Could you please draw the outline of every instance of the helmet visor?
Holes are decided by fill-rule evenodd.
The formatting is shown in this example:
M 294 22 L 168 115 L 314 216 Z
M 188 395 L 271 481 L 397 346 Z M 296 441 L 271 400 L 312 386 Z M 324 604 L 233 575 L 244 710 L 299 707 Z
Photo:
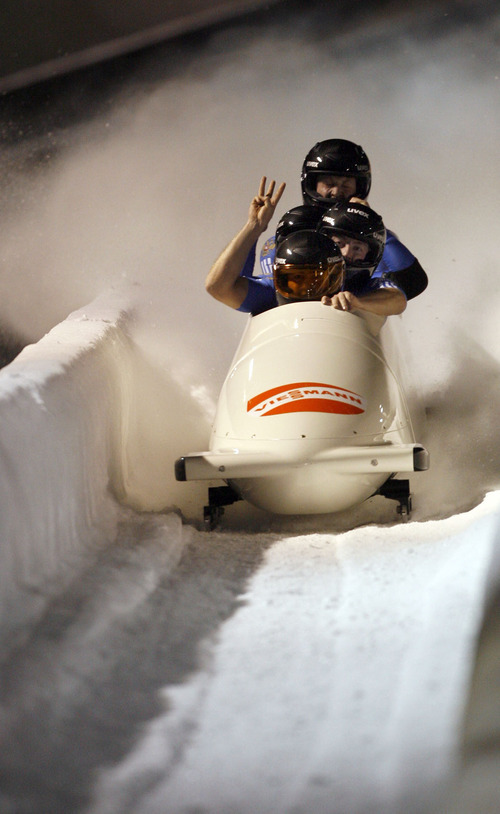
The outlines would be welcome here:
M 304 265 L 284 264 L 274 265 L 274 284 L 277 293 L 286 299 L 298 301 L 319 300 L 324 296 L 331 296 L 341 289 L 344 278 L 344 263 L 341 259 L 324 267 L 316 265 Z

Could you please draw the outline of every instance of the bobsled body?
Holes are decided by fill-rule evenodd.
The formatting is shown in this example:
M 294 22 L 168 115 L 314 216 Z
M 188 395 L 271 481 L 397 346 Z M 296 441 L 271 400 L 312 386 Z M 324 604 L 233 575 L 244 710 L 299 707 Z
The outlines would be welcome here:
M 305 302 L 278 307 L 249 320 L 221 391 L 208 451 L 185 456 L 176 462 L 176 475 L 179 480 L 222 479 L 242 498 L 259 507 L 277 514 L 302 514 L 338 512 L 368 499 L 393 473 L 427 469 L 427 453 L 415 440 L 411 421 L 403 390 L 395 372 L 389 365 L 380 340 L 368 314 L 342 312 L 316 302 Z M 377 327 L 383 322 L 375 316 Z

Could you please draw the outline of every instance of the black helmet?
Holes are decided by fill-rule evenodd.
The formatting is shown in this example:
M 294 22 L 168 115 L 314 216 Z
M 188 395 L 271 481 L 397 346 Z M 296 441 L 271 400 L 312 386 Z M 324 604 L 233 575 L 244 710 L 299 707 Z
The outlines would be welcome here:
M 330 139 L 319 142 L 308 152 L 303 163 L 301 175 L 301 184 L 304 203 L 320 206 L 324 208 L 331 205 L 331 198 L 321 198 L 316 191 L 316 186 L 319 175 L 336 175 L 344 177 L 354 177 L 356 181 L 356 197 L 367 198 L 371 185 L 371 172 L 369 159 L 361 146 L 345 139 Z
M 293 208 L 287 211 L 281 218 L 276 228 L 275 237 L 276 246 L 288 235 L 294 231 L 308 229 L 316 229 L 322 213 L 316 206 L 305 204 Z
M 318 226 L 319 233 L 333 239 L 347 237 L 367 243 L 369 248 L 366 257 L 362 260 L 346 260 L 346 273 L 349 277 L 360 271 L 367 271 L 371 275 L 381 260 L 385 245 L 386 237 L 386 231 L 382 218 L 372 209 L 368 205 L 353 201 L 337 201 L 330 209 L 325 212 Z
M 277 247 L 273 271 L 276 294 L 279 304 L 311 300 L 321 300 L 322 296 L 331 296 L 341 289 L 344 279 L 345 264 L 339 248 L 328 238 L 317 231 L 309 229 L 295 231 L 283 239 Z

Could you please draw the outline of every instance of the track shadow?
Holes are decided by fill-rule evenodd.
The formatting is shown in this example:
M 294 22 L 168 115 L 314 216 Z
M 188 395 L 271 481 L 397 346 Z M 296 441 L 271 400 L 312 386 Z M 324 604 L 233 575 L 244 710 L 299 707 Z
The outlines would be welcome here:
M 259 566 L 272 539 L 247 535 L 206 534 L 184 526 L 182 556 L 173 571 L 166 552 L 169 541 L 154 536 L 157 515 L 131 515 L 114 546 L 100 553 L 94 565 L 51 606 L 29 640 L 3 665 L 0 689 L 0 714 L 5 743 L 0 759 L 0 809 L 25 814 L 46 811 L 56 814 L 81 811 L 88 805 L 96 770 L 123 760 L 147 722 L 166 710 L 159 691 L 181 682 L 202 666 L 203 642 L 215 636 L 221 624 L 238 609 L 247 582 Z

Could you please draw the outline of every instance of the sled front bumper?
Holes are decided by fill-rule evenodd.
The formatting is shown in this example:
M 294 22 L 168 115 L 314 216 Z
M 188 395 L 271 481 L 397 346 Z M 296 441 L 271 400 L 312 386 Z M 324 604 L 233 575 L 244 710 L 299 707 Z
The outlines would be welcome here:
M 429 455 L 426 449 L 418 444 L 388 445 L 344 447 L 323 450 L 306 459 L 293 460 L 285 458 L 279 458 L 266 451 L 250 452 L 241 452 L 236 449 L 229 451 L 210 451 L 190 454 L 179 458 L 175 463 L 175 476 L 177 481 L 250 478 L 264 478 L 284 474 L 293 469 L 329 464 L 333 472 L 341 474 L 366 474 L 423 471 L 429 469 Z

